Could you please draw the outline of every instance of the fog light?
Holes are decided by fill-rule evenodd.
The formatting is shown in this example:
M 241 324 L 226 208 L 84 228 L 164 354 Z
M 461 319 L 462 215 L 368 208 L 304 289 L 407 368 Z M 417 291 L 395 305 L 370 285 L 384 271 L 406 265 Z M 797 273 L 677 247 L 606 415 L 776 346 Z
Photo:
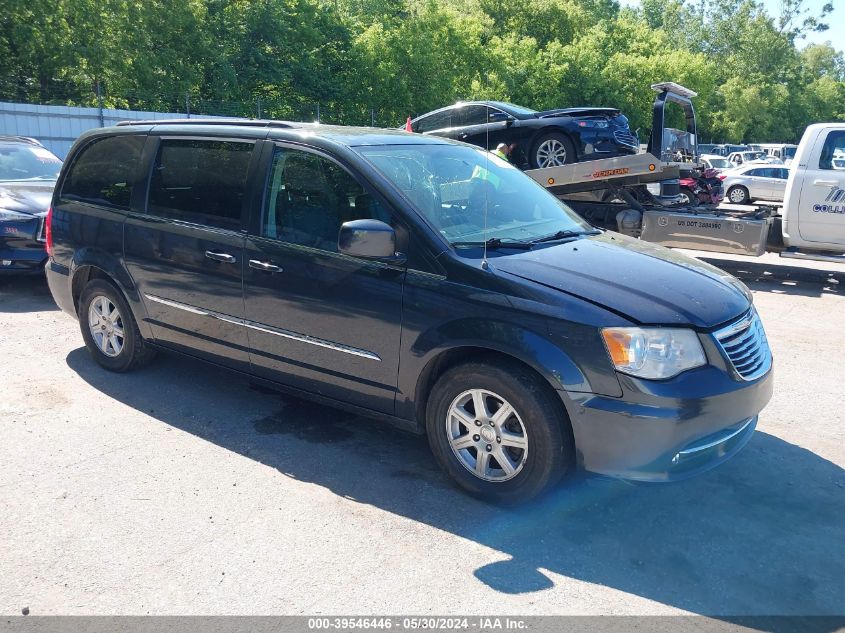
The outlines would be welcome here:
M 0 264 L 2 264 L 2 266 L 11 266 L 12 262 L 12 260 L 0 260 Z

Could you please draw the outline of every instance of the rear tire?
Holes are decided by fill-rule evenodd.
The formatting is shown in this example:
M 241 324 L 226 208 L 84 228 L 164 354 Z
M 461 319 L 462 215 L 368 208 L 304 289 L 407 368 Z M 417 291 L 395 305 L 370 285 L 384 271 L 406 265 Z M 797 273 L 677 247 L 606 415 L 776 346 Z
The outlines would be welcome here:
M 429 444 L 440 466 L 464 489 L 474 495 L 488 500 L 509 503 L 524 502 L 543 493 L 559 481 L 572 464 L 574 451 L 571 429 L 560 404 L 551 389 L 536 374 L 516 364 L 498 364 L 470 363 L 452 368 L 440 377 L 431 392 L 426 412 L 426 425 Z
M 124 372 L 139 368 L 150 362 L 155 355 L 155 350 L 148 345 L 141 335 L 134 317 L 121 292 L 111 283 L 102 279 L 95 279 L 86 285 L 81 295 L 78 316 L 83 338 L 90 354 L 96 362 L 106 369 L 116 372 Z
M 734 204 L 749 204 L 751 201 L 749 192 L 746 187 L 739 185 L 735 185 L 728 190 L 726 196 L 729 201 Z
M 551 132 L 543 135 L 537 139 L 531 149 L 530 160 L 532 168 L 542 168 L 574 163 L 577 159 L 574 146 L 569 138 L 563 134 L 556 132 Z

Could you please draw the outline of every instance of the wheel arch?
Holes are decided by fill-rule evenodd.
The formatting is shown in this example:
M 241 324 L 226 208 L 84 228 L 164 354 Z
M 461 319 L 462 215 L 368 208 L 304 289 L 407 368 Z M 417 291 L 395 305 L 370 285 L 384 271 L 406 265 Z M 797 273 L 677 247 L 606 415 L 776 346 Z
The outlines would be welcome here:
M 565 126 L 549 124 L 535 130 L 529 141 L 528 149 L 529 159 L 540 138 L 545 135 L 551 133 L 557 133 L 567 137 L 574 149 L 575 155 L 575 162 L 579 162 L 583 156 L 582 145 L 579 136 Z
M 484 344 L 473 344 L 467 343 L 439 350 L 432 354 L 423 367 L 417 379 L 413 396 L 414 415 L 418 428 L 424 432 L 427 406 L 432 389 L 441 376 L 454 367 L 469 363 L 508 364 L 522 368 L 535 376 L 551 398 L 560 414 L 559 418 L 564 432 L 569 434 L 573 441 L 571 445 L 574 447 L 574 436 L 571 422 L 565 405 L 560 394 L 562 390 L 560 382 L 556 385 L 551 373 L 558 374 L 555 370 L 541 369 L 536 361 L 528 360 L 524 354 Z
M 132 311 L 136 321 L 145 338 L 153 338 L 146 320 L 146 310 L 137 288 L 128 272 L 116 256 L 94 249 L 83 249 L 76 253 L 71 263 L 70 271 L 71 281 L 71 295 L 75 312 L 79 314 L 79 302 L 84 288 L 91 280 L 102 279 L 113 284 L 123 296 Z

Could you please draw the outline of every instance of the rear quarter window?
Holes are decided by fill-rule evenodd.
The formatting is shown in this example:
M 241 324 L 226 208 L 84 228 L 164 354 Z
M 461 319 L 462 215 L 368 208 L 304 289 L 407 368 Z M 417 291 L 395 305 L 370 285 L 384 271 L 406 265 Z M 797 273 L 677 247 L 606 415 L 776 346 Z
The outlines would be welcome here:
M 62 186 L 61 199 L 123 209 L 129 209 L 133 189 L 136 184 L 140 157 L 146 137 L 141 135 L 121 135 L 97 139 L 83 148 L 74 160 Z
M 422 133 L 444 129 L 448 129 L 457 125 L 454 108 L 429 115 L 419 120 L 414 124 L 413 128 L 415 132 Z

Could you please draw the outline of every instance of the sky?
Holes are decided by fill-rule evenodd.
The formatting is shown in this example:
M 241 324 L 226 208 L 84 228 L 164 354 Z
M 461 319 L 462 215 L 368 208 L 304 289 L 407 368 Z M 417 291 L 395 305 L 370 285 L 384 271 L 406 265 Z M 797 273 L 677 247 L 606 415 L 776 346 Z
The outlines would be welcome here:
M 827 21 L 830 28 L 825 32 L 808 34 L 807 38 L 798 42 L 798 46 L 802 47 L 810 43 L 820 43 L 829 42 L 840 51 L 845 51 L 845 0 L 832 0 L 835 10 L 828 16 Z M 780 11 L 780 0 L 760 0 L 771 15 L 778 15 Z M 806 6 L 816 15 L 827 0 L 806 0 Z M 620 0 L 620 5 L 635 6 L 639 4 L 639 0 Z

